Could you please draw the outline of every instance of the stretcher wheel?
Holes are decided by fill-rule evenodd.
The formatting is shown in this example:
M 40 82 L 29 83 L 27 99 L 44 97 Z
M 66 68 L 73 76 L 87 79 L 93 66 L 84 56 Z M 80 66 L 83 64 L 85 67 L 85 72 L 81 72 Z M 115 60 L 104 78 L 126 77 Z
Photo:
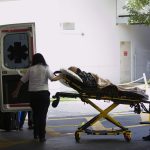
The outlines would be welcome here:
M 78 144 L 80 140 L 80 135 L 78 131 L 76 131 L 75 134 L 75 139 Z
M 126 132 L 123 134 L 126 141 L 129 142 L 131 141 L 131 132 L 127 131 L 129 132 Z

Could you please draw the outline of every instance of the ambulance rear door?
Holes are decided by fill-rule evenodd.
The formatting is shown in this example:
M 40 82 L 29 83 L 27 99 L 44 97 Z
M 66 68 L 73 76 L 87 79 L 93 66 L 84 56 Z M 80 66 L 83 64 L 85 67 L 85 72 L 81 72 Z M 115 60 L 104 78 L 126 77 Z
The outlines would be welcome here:
M 17 111 L 30 110 L 29 101 L 30 101 L 29 97 L 28 88 L 28 83 L 25 84 L 21 89 L 17 98 L 12 98 L 12 93 L 16 87 L 16 86 L 22 75 L 26 72 L 30 65 L 32 60 L 32 57 L 35 52 L 36 47 L 35 38 L 35 23 L 19 23 L 17 24 L 12 24 L 4 25 L 0 26 L 0 78 L 0 110 L 4 112 L 10 112 Z

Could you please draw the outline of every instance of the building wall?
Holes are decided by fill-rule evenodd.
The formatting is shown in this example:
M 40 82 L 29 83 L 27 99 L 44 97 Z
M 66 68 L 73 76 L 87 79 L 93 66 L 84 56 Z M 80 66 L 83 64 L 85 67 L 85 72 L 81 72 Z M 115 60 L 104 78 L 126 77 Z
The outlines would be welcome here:
M 97 73 L 101 77 L 109 79 L 116 84 L 120 82 L 120 41 L 131 41 L 132 43 L 133 62 L 132 67 L 132 79 L 142 76 L 143 68 L 144 66 L 138 67 L 137 65 L 149 63 L 149 57 L 146 58 L 147 60 L 143 60 L 144 58 L 137 58 L 140 59 L 140 63 L 135 63 L 134 58 L 134 54 L 138 52 L 139 57 L 143 51 L 150 51 L 150 31 L 149 27 L 141 26 L 131 26 L 124 24 L 120 24 L 116 25 L 116 0 L 43 0 L 17 0 L 19 1 L 0 2 L 0 24 L 14 23 L 23 22 L 36 22 L 36 38 L 37 52 L 43 53 L 48 63 L 53 71 L 73 65 L 77 66 L 84 70 Z M 76 26 L 74 30 L 63 30 L 64 23 L 72 23 Z M 50 89 L 54 90 L 62 87 L 57 83 L 51 83 Z

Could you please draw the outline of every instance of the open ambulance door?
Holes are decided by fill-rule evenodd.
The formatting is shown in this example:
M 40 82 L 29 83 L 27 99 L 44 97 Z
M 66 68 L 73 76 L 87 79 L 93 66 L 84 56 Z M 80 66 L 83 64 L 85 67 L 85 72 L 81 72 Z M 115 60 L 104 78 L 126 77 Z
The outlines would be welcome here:
M 20 23 L 18 24 L 14 24 L 4 25 L 0 26 L 0 111 L 5 112 L 21 111 L 26 110 L 30 110 L 29 101 L 30 101 L 27 88 L 28 88 L 28 83 L 23 86 L 18 97 L 17 98 L 13 98 L 12 96 L 12 92 L 15 88 L 22 75 L 26 72 L 31 63 L 32 57 L 35 52 L 35 23 Z

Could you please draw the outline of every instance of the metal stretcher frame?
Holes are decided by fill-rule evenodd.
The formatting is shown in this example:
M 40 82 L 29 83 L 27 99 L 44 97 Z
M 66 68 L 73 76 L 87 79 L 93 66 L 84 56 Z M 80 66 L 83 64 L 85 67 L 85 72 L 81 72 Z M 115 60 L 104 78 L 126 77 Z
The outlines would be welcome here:
M 110 112 L 120 104 L 125 104 L 130 105 L 135 107 L 135 111 L 136 113 L 140 113 L 140 107 L 143 106 L 143 103 L 147 103 L 150 104 L 150 102 L 144 99 L 141 98 L 143 97 L 134 97 L 136 98 L 130 97 L 116 97 L 116 89 L 114 88 L 111 92 L 106 89 L 106 92 L 110 93 L 108 95 L 110 96 L 104 96 L 100 94 L 99 95 L 95 94 L 94 93 L 94 89 L 91 89 L 87 91 L 89 92 L 85 91 L 88 89 L 83 88 L 81 83 L 77 80 L 76 81 L 71 77 L 68 75 L 64 75 L 64 80 L 66 80 L 67 84 L 78 92 L 79 93 L 72 93 L 58 92 L 52 97 L 57 99 L 57 105 L 61 97 L 75 98 L 79 97 L 81 100 L 82 101 L 88 104 L 89 104 L 99 112 L 100 113 L 87 122 L 79 127 L 75 132 L 75 138 L 76 142 L 79 142 L 80 140 L 80 135 L 81 133 L 85 133 L 95 135 L 116 135 L 123 134 L 125 139 L 125 140 L 129 142 L 131 139 L 131 131 L 127 128 L 125 127 L 119 122 L 115 119 L 109 115 L 109 111 Z M 103 130 L 97 131 L 88 129 L 89 127 L 93 125 L 101 119 L 102 118 L 103 118 L 107 120 L 116 126 L 120 128 L 120 129 L 107 130 Z M 103 110 L 94 103 L 89 99 L 105 100 L 109 100 L 113 102 L 110 106 Z

